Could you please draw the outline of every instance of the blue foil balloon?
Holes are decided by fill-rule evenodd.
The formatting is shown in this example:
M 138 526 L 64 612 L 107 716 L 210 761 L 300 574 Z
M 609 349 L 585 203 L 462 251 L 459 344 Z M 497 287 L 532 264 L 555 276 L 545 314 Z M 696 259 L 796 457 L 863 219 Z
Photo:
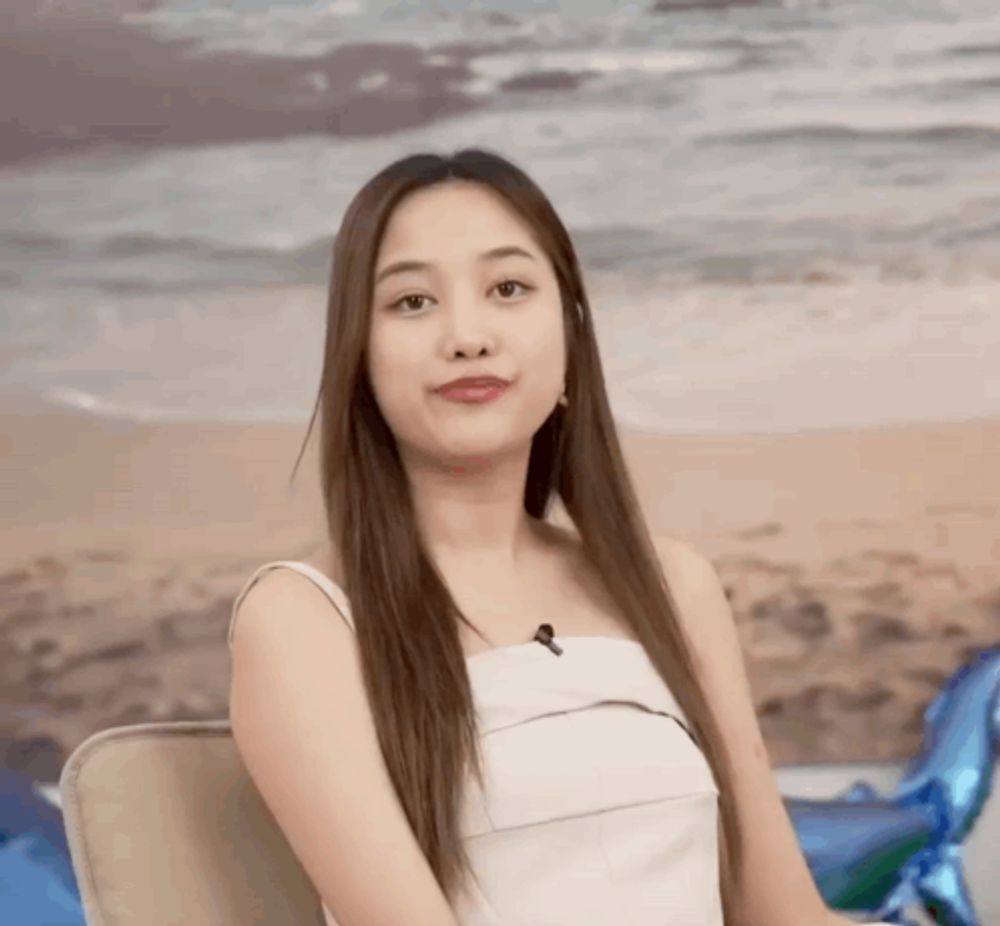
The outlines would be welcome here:
M 885 922 L 908 924 L 904 908 L 919 903 L 940 926 L 983 926 L 977 918 L 963 872 L 962 844 L 982 811 L 994 781 L 996 758 L 1000 749 L 1000 645 L 983 650 L 953 675 L 924 712 L 924 736 L 920 753 L 907 763 L 894 790 L 883 797 L 866 782 L 857 782 L 835 800 L 822 801 L 788 798 L 784 801 L 814 879 L 829 907 L 874 916 Z

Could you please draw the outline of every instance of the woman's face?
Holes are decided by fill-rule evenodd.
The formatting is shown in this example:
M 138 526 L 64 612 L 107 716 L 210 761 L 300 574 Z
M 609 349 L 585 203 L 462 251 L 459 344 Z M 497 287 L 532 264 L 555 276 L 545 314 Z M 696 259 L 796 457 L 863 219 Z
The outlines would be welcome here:
M 369 376 L 377 402 L 404 455 L 446 460 L 489 458 L 514 451 L 526 452 L 533 435 L 550 415 L 565 385 L 566 348 L 559 288 L 553 268 L 526 225 L 491 188 L 466 181 L 452 181 L 413 192 L 398 204 L 389 220 L 375 261 L 374 292 L 368 350 Z M 468 375 L 495 375 L 511 381 L 504 395 L 490 402 L 469 404 L 449 401 L 434 390 L 448 381 Z M 401 261 L 421 261 L 428 266 L 382 276 L 384 271 Z M 527 253 L 488 258 L 481 255 L 500 247 L 515 247 Z

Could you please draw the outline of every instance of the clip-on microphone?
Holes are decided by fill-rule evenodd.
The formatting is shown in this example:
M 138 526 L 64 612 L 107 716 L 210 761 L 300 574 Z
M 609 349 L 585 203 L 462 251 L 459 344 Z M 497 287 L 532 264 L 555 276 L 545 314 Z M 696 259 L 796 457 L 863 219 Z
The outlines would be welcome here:
M 554 633 L 553 626 L 547 623 L 539 624 L 539 626 L 534 637 L 535 640 L 547 646 L 557 655 L 561 655 L 563 651 L 553 640 Z

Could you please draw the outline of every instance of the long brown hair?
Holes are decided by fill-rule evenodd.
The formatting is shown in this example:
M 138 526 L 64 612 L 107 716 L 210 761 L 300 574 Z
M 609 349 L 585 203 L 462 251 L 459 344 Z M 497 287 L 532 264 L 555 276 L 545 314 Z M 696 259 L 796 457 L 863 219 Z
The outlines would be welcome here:
M 423 152 L 399 159 L 372 177 L 350 201 L 335 239 L 328 297 L 325 348 L 320 387 L 306 437 L 307 443 L 317 411 L 321 413 L 320 469 L 328 532 L 352 609 L 365 682 L 384 761 L 413 831 L 444 893 L 451 899 L 472 870 L 460 833 L 460 783 L 470 771 L 483 786 L 483 770 L 470 685 L 457 620 L 479 633 L 460 611 L 420 538 L 408 484 L 393 435 L 377 405 L 365 370 L 375 261 L 383 232 L 394 208 L 409 192 L 451 180 L 472 181 L 493 189 L 528 225 L 551 262 L 559 283 L 567 345 L 566 407 L 557 405 L 532 439 L 523 503 L 528 514 L 542 520 L 555 496 L 575 524 L 582 549 L 683 710 L 719 786 L 721 887 L 726 923 L 733 923 L 733 887 L 740 864 L 739 828 L 732 797 L 732 771 L 724 757 L 720 733 L 697 679 L 692 657 L 626 469 L 607 396 L 590 309 L 575 251 L 565 228 L 547 197 L 523 171 L 494 152 L 465 148 L 448 157 Z

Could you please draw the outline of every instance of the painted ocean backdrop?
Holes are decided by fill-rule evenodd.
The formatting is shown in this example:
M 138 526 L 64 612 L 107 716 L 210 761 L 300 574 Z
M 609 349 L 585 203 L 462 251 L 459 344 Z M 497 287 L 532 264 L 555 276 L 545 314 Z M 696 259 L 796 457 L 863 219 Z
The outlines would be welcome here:
M 573 2 L 291 2 L 182 0 L 5 0 L 0 17 L 0 384 L 8 400 L 29 394 L 103 415 L 141 420 L 307 421 L 317 389 L 331 241 L 349 198 L 375 170 L 405 153 L 479 145 L 509 156 L 540 182 L 564 218 L 578 248 L 593 305 L 614 412 L 624 426 L 671 432 L 777 431 L 1000 415 L 1000 5 L 994 0 L 856 0 Z

